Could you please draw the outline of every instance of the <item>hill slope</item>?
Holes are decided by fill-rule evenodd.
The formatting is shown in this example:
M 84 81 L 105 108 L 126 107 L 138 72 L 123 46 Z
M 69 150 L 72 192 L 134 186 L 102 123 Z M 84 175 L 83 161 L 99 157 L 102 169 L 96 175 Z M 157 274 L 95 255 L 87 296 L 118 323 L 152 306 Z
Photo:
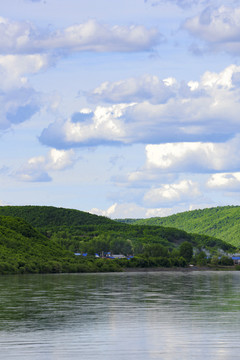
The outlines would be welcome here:
M 69 252 L 63 249 L 60 245 L 55 242 L 51 241 L 32 227 L 22 219 L 5 216 L 0 216 L 0 274 L 9 273 L 25 273 L 30 272 L 34 273 L 55 272 L 61 271 L 61 269 L 68 270 L 71 268 L 70 263 L 75 260 L 74 256 Z
M 219 238 L 237 247 L 240 247 L 240 206 L 226 206 L 224 207 L 209 208 L 201 210 L 195 210 L 181 213 L 166 217 L 159 218 L 159 217 L 147 219 L 126 219 L 126 222 L 137 225 L 149 225 L 173 227 L 192 233 L 203 234 Z
M 76 210 L 43 206 L 0 206 L 0 215 L 8 215 L 20 217 L 24 219 L 40 231 L 48 236 L 49 240 L 59 244 L 67 250 L 74 252 L 83 251 L 107 251 L 112 250 L 116 253 L 124 249 L 128 253 L 134 252 L 135 254 L 142 251 L 147 244 L 155 244 L 157 243 L 172 249 L 179 246 L 182 242 L 187 241 L 192 243 L 194 247 L 205 248 L 210 250 L 219 248 L 230 252 L 235 250 L 235 249 L 218 239 L 197 235 L 193 235 L 181 230 L 159 226 L 155 227 L 145 225 L 133 226 L 116 222 L 107 218 Z
M 61 208 L 58 208 L 50 206 L 0 206 L 0 215 L 7 216 L 18 217 L 23 219 L 29 223 L 34 227 L 40 228 L 40 227 L 63 226 L 72 226 L 87 225 L 108 224 L 113 221 L 105 217 L 101 216 L 94 215 L 89 213 L 77 210 Z

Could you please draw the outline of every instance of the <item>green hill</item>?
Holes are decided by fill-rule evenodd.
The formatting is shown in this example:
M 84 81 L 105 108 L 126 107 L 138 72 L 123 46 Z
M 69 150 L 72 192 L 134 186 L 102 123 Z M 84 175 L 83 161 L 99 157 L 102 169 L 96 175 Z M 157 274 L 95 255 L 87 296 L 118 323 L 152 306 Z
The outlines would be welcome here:
M 22 219 L 5 216 L 0 216 L 0 274 L 9 273 L 25 273 L 29 272 L 32 273 L 57 272 L 61 269 L 69 270 L 71 267 L 70 265 L 75 259 L 71 253 L 63 249 L 60 245 L 55 242 L 51 241 L 32 227 Z
M 113 221 L 105 217 L 101 216 L 94 215 L 89 213 L 77 210 L 61 208 L 58 208 L 50 206 L 0 206 L 0 215 L 6 216 L 19 217 L 23 219 L 29 223 L 34 227 L 41 228 L 39 227 L 64 226 L 73 226 L 86 225 L 109 224 Z
M 201 210 L 197 210 L 189 211 L 162 218 L 158 217 L 147 219 L 126 219 L 128 223 L 139 225 L 149 225 L 173 227 L 192 233 L 203 234 L 219 238 L 237 247 L 240 247 L 240 206 L 227 206 L 223 207 L 208 208 Z
M 17 217 L 4 216 L 0 216 L 0 274 L 48 273 L 71 272 L 88 272 L 111 271 L 121 271 L 121 266 L 117 263 L 110 262 L 104 259 L 95 260 L 94 258 L 85 258 L 77 256 L 71 251 L 67 250 L 61 243 L 53 238 L 46 237 L 22 219 Z
M 170 249 L 177 248 L 182 242 L 187 241 L 193 244 L 195 248 L 212 250 L 221 249 L 225 251 L 234 252 L 235 248 L 216 238 L 191 234 L 181 230 L 168 227 L 158 226 L 154 227 L 145 225 L 134 226 L 116 222 L 105 217 L 99 216 L 76 210 L 43 206 L 0 206 L 0 216 L 5 215 L 16 217 L 20 217 L 39 230 L 44 235 L 48 237 L 50 242 L 57 244 L 66 250 L 73 252 L 87 252 L 92 253 L 112 250 L 115 253 L 132 253 L 137 254 L 143 252 L 145 247 L 150 244 L 159 244 Z

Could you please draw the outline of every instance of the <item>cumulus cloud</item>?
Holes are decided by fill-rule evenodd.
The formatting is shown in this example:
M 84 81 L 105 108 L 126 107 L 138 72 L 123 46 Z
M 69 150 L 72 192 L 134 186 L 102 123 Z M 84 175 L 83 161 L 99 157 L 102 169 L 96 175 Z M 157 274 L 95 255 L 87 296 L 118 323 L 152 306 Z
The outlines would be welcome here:
M 156 169 L 169 172 L 191 172 L 202 173 L 235 169 L 240 169 L 240 137 L 238 136 L 235 138 L 225 143 L 203 143 L 199 142 L 191 143 L 172 143 L 156 145 L 146 145 L 146 169 Z
M 156 101 L 157 95 L 153 91 L 153 104 L 151 99 L 142 101 L 138 91 L 132 90 L 132 98 L 129 94 L 129 103 L 122 103 L 109 106 L 99 106 L 93 111 L 89 110 L 89 114 L 85 114 L 80 111 L 78 117 L 81 121 L 76 121 L 70 118 L 65 121 L 56 121 L 43 131 L 40 137 L 41 142 L 50 146 L 60 148 L 68 148 L 79 146 L 86 146 L 106 144 L 127 144 L 140 143 L 151 144 L 175 142 L 224 142 L 239 132 L 240 94 L 239 80 L 240 66 L 231 65 L 219 73 L 205 72 L 200 81 L 193 80 L 186 83 L 177 83 L 172 78 L 163 80 L 176 93 L 163 104 L 161 95 L 157 104 Z M 123 100 L 125 94 L 119 89 L 119 100 Z M 140 102 L 130 102 L 137 98 Z M 103 93 L 110 93 L 106 88 Z M 109 87 L 117 88 L 114 84 Z M 73 118 L 77 119 L 76 113 Z
M 145 203 L 158 206 L 163 206 L 167 204 L 174 204 L 184 202 L 191 200 L 200 196 L 201 194 L 198 188 L 198 184 L 190 180 L 183 180 L 178 183 L 172 184 L 165 184 L 158 188 L 153 188 L 146 192 L 144 199 Z
M 94 214 L 108 217 L 113 219 L 122 218 L 146 218 L 158 216 L 160 217 L 163 216 L 167 216 L 172 214 L 177 211 L 181 209 L 176 207 L 170 208 L 147 208 L 143 206 L 138 205 L 134 203 L 115 203 L 105 210 L 96 208 L 92 208 L 89 212 Z
M 0 55 L 0 85 L 2 90 L 8 90 L 14 87 L 15 88 L 26 86 L 28 80 L 24 75 L 35 74 L 44 69 L 48 67 L 50 63 L 50 58 L 46 55 L 35 54 L 33 55 Z
M 15 175 L 18 179 L 22 181 L 37 182 L 47 182 L 53 180 L 47 172 L 64 170 L 69 167 L 73 165 L 74 161 L 74 151 L 72 150 L 65 151 L 63 150 L 51 149 L 48 153 L 46 157 L 42 156 L 30 158 L 27 163 L 19 169 Z
M 217 190 L 240 191 L 240 172 L 236 172 L 232 173 L 228 172 L 230 173 L 219 173 L 211 175 L 207 182 L 207 187 Z
M 53 123 L 46 129 L 42 133 L 40 137 L 40 141 L 45 144 L 49 145 L 54 142 L 56 148 L 83 146 L 94 146 L 104 144 L 116 144 L 129 143 L 128 136 L 126 132 L 126 129 L 121 119 L 126 108 L 133 105 L 119 104 L 121 105 L 114 105 L 110 107 L 97 107 L 94 112 L 83 110 L 77 114 L 75 113 L 73 117 L 64 122 L 60 121 Z
M 37 28 L 32 24 L 28 22 L 23 22 L 11 21 L 0 16 L 0 54 L 32 54 L 61 52 L 66 53 L 83 51 L 106 52 L 129 52 L 150 50 L 161 41 L 162 37 L 156 28 L 148 29 L 141 25 L 123 26 L 116 25 L 112 27 L 101 24 L 94 20 L 90 20 L 84 23 L 73 25 L 65 28 L 52 31 L 48 29 L 41 29 Z
M 88 98 L 94 102 L 104 101 L 110 103 L 124 103 L 144 101 L 148 100 L 152 103 L 166 103 L 169 98 L 175 96 L 177 88 L 175 88 L 176 80 L 172 78 L 168 79 L 161 80 L 156 76 L 149 75 L 145 75 L 139 78 L 132 78 L 115 82 L 105 82 L 91 92 L 87 94 Z
M 213 205 L 205 204 L 201 206 L 192 204 L 178 205 L 169 207 L 165 207 L 159 208 L 158 207 L 150 208 L 138 205 L 134 203 L 115 203 L 105 210 L 104 209 L 92 208 L 89 212 L 94 214 L 108 217 L 113 219 L 136 218 L 164 217 L 181 212 L 196 209 L 210 207 Z
M 7 93 L 0 93 L 0 129 L 3 130 L 8 129 L 12 125 L 21 123 L 29 119 L 36 113 L 39 111 L 41 104 L 41 98 L 37 92 L 33 89 L 24 87 L 17 89 L 13 89 Z
M 240 7 L 228 7 L 223 5 L 217 8 L 213 7 L 208 7 L 202 11 L 202 13 L 186 20 L 183 26 L 183 28 L 193 35 L 205 41 L 209 45 L 209 49 L 217 51 L 225 51 L 230 53 L 239 55 L 240 51 Z
M 221 174 L 219 178 L 216 173 L 230 172 L 235 171 L 235 175 L 240 169 L 240 135 L 225 143 L 200 143 L 202 142 L 155 144 L 149 144 L 145 146 L 145 153 L 146 157 L 145 164 L 140 168 L 125 175 L 120 178 L 114 179 L 119 186 L 124 186 L 130 188 L 140 188 L 144 191 L 151 186 L 157 183 L 163 186 L 175 183 L 181 179 L 185 178 L 186 174 L 191 174 L 191 178 L 197 181 L 202 187 L 205 183 L 207 174 L 214 174 L 213 178 L 207 182 L 207 188 L 213 188 L 215 183 L 214 179 L 222 178 Z
M 6 18 L 0 17 L 0 124 L 0 129 L 7 129 L 13 124 L 20 123 L 29 119 L 40 109 L 41 105 L 40 97 L 29 84 L 27 76 L 38 73 L 55 64 L 59 58 L 73 52 L 89 51 L 102 52 L 129 52 L 150 50 L 161 41 L 161 36 L 156 28 L 152 28 L 148 29 L 143 26 L 109 26 L 101 24 L 94 20 L 90 20 L 84 23 L 75 25 L 62 29 L 51 30 L 38 28 L 29 22 L 23 21 L 12 21 Z
M 39 111 L 42 105 L 42 96 L 32 88 L 29 83 L 26 74 L 34 74 L 47 67 L 48 65 L 48 57 L 44 55 L 36 55 L 0 55 L 0 128 L 1 130 L 9 128 L 13 124 L 18 124 L 30 119 L 33 115 Z

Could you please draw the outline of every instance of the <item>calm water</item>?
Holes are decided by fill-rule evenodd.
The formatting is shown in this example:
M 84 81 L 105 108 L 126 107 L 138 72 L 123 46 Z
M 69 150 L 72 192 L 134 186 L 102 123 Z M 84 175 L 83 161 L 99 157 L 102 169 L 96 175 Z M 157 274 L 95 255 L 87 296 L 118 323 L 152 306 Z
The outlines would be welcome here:
M 168 360 L 209 359 L 227 360 L 238 358 L 240 350 L 240 272 L 225 273 L 213 272 L 193 272 L 189 273 L 169 272 L 151 273 L 149 273 L 36 275 L 0 277 L 0 359 L 48 360 L 73 360 L 77 359 L 90 360 L 125 360 L 137 360 L 160 359 Z

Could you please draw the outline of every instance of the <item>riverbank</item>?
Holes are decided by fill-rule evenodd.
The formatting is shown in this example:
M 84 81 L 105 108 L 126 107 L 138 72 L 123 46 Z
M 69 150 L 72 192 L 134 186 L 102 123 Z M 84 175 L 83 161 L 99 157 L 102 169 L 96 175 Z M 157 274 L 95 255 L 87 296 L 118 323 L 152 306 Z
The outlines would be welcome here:
M 240 271 L 234 266 L 206 266 L 202 267 L 198 266 L 190 266 L 188 267 L 173 267 L 169 268 L 163 267 L 140 268 L 124 268 L 123 271 L 126 272 L 185 272 L 204 271 Z

